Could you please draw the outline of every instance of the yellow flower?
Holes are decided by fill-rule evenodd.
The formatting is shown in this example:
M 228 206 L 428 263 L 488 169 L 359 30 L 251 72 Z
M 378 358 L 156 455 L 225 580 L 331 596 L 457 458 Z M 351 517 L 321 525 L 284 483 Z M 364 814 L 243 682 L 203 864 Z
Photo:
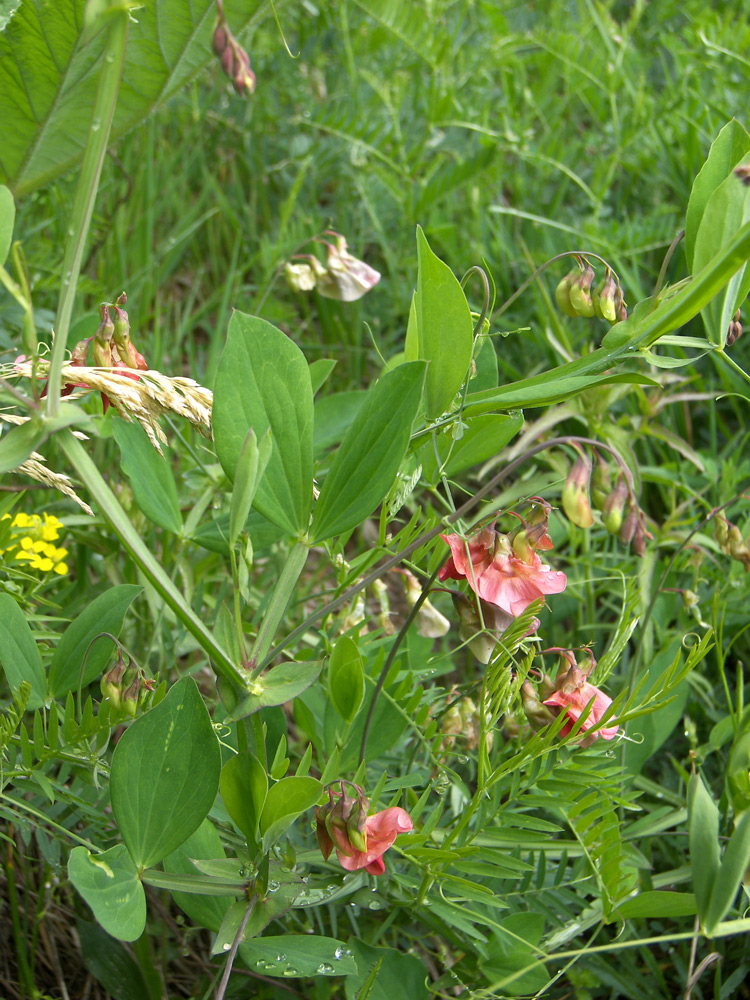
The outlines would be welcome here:
M 13 559 L 18 562 L 25 563 L 29 569 L 37 570 L 42 573 L 54 572 L 59 575 L 64 575 L 70 570 L 64 560 L 68 553 L 67 549 L 50 544 L 59 538 L 60 529 L 64 528 L 63 523 L 55 516 L 44 513 L 43 517 L 19 513 L 14 516 L 10 526 L 10 544 L 4 549 L 0 549 L 0 556 L 4 553 L 13 553 Z M 10 515 L 4 515 L 0 520 L 7 520 Z

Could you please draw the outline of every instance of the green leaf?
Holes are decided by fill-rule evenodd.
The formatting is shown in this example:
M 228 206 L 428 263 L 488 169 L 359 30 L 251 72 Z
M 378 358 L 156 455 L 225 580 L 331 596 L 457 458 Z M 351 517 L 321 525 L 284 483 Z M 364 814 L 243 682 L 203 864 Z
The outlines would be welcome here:
M 750 188 L 731 173 L 716 189 L 708 200 L 696 235 L 694 253 L 694 270 L 698 271 L 714 258 L 750 218 Z M 746 264 L 743 264 L 735 273 L 721 292 L 706 305 L 702 312 L 708 340 L 713 344 L 724 347 L 730 321 L 747 294 L 750 283 L 750 279 L 745 279 Z
M 78 918 L 76 922 L 76 928 L 80 942 L 81 954 L 85 967 L 115 1000 L 143 1000 L 150 995 L 148 987 L 140 967 L 128 953 L 124 947 L 97 924 Z
M 27 460 L 33 451 L 37 450 L 43 443 L 47 435 L 44 425 L 33 419 L 4 432 L 0 438 L 0 475 L 17 468 Z
M 463 436 L 454 441 L 450 434 L 436 434 L 437 448 L 445 475 L 451 477 L 486 461 L 501 451 L 523 426 L 524 420 L 522 411 L 515 411 L 508 414 L 484 414 L 467 419 Z M 419 450 L 417 457 L 422 464 L 425 481 L 435 484 L 439 470 L 432 439 Z
M 262 477 L 271 454 L 272 442 L 269 429 L 258 444 L 254 430 L 250 427 L 240 454 L 236 469 L 230 509 L 229 536 L 230 545 L 235 545 L 247 521 L 258 484 Z
M 420 959 L 413 955 L 408 955 L 391 948 L 383 948 L 373 947 L 355 938 L 351 938 L 348 943 L 357 965 L 357 973 L 348 977 L 345 982 L 347 1000 L 359 1000 L 360 992 L 375 968 L 377 969 L 370 990 L 367 994 L 367 1000 L 394 1000 L 402 997 L 411 1000 L 428 1000 L 431 995 L 425 983 L 427 971 Z
M 3 666 L 8 684 L 12 693 L 17 694 L 21 684 L 25 681 L 31 686 L 31 694 L 28 701 L 27 708 L 32 711 L 44 704 L 47 688 L 46 677 L 37 645 L 26 618 L 16 602 L 9 594 L 0 593 L 0 662 Z
M 599 375 L 560 374 L 560 370 L 569 370 L 574 364 L 557 369 L 491 390 L 468 394 L 463 414 L 466 418 L 495 409 L 509 410 L 545 406 L 567 401 L 573 396 L 595 386 L 613 384 L 659 385 L 653 379 L 634 373 Z
M 472 356 L 473 340 L 473 326 L 470 309 L 462 288 L 451 269 L 432 252 L 420 226 L 417 226 L 418 278 L 416 297 L 416 317 L 419 357 L 429 362 L 425 387 L 427 420 L 435 419 L 451 407 L 455 397 L 467 377 Z
M 365 686 L 363 662 L 356 642 L 348 636 L 342 636 L 337 640 L 330 658 L 328 670 L 328 689 L 331 703 L 347 724 L 353 720 L 360 708 L 364 697 Z
M 544 990 L 549 980 L 545 967 L 539 961 L 534 947 L 539 944 L 544 924 L 544 916 L 539 913 L 521 913 L 509 915 L 501 921 L 500 929 L 493 936 L 489 950 L 491 958 L 479 965 L 491 983 L 507 983 L 508 988 L 500 987 L 501 991 L 514 996 Z
M 20 197 L 80 162 L 91 121 L 91 114 L 104 55 L 103 32 L 83 41 L 85 0 L 62 0 L 51 3 L 24 2 L 0 36 L 0 120 L 3 124 L 3 143 L 0 155 L 0 179 Z M 162 0 L 140 6 L 137 15 L 130 20 L 126 63 L 111 136 L 111 142 L 137 125 L 186 85 L 212 60 L 211 37 L 215 22 L 214 0 Z M 230 28 L 237 34 L 266 13 L 265 3 L 248 4 L 245 0 L 223 0 Z
M 92 640 L 101 633 L 107 632 L 117 637 L 121 631 L 125 615 L 132 602 L 143 590 L 141 586 L 123 584 L 111 588 L 94 599 L 68 626 L 58 642 L 50 665 L 48 681 L 50 694 L 56 698 L 78 689 L 79 683 L 82 688 L 92 682 L 103 670 L 112 653 L 112 641 L 104 636 L 91 646 L 82 674 L 81 669 Z
M 254 507 L 269 520 L 291 534 L 302 535 L 307 531 L 312 500 L 312 453 L 313 397 L 308 365 L 298 347 L 283 333 L 263 320 L 235 312 L 230 320 L 227 341 L 216 376 L 212 418 L 217 453 L 226 474 L 234 480 L 241 450 L 249 429 L 253 428 L 259 439 L 270 428 L 273 441 L 272 453 L 254 499 Z
M 311 777 L 291 776 L 279 781 L 270 788 L 261 816 L 260 825 L 260 832 L 263 838 L 263 849 L 264 853 L 282 836 L 297 817 L 315 805 L 322 795 L 323 787 L 320 781 Z
M 223 767 L 220 780 L 220 788 L 222 799 L 229 815 L 251 845 L 256 845 L 260 820 L 268 791 L 268 780 L 265 768 L 253 754 L 243 751 L 231 758 Z
M 267 936 L 246 942 L 241 947 L 241 954 L 250 969 L 265 976 L 282 977 L 347 976 L 357 973 L 357 966 L 350 950 L 343 942 L 333 938 L 311 935 L 286 934 L 277 936 Z
M 174 478 L 170 467 L 164 457 L 156 451 L 140 424 L 116 419 L 113 423 L 113 434 L 121 452 L 123 470 L 130 480 L 135 500 L 141 511 L 155 524 L 175 534 L 180 534 L 183 522 Z
M 706 160 L 694 181 L 686 213 L 685 240 L 685 250 L 688 266 L 691 271 L 695 270 L 693 260 L 696 237 L 708 202 L 713 193 L 747 154 L 750 150 L 750 135 L 741 123 L 732 118 L 721 130 L 711 146 Z
M 322 669 L 322 661 L 294 661 L 278 665 L 250 684 L 253 693 L 241 701 L 224 722 L 233 722 L 243 718 L 265 707 L 286 704 L 310 687 L 317 679 Z
M 618 905 L 617 914 L 625 919 L 654 918 L 673 918 L 685 916 L 693 916 L 696 912 L 696 902 L 694 894 L 674 891 L 661 890 L 657 891 L 646 891 L 626 900 Z
M 333 445 L 339 444 L 367 398 L 367 390 L 352 390 L 322 397 L 316 401 L 314 412 L 314 452 L 317 457 Z
M 338 362 L 333 359 L 328 359 L 322 358 L 310 363 L 309 368 L 313 395 L 315 395 L 329 377 Z
M 15 206 L 12 194 L 7 187 L 0 185 L 0 266 L 4 265 L 10 251 L 15 219 Z
M 712 889 L 710 902 L 704 923 L 709 936 L 731 908 L 750 862 L 750 810 L 746 810 L 737 820 L 728 844 Z
M 163 863 L 165 872 L 191 875 L 197 870 L 192 860 L 211 859 L 224 859 L 225 854 L 221 839 L 213 823 L 207 817 L 195 832 L 175 851 L 165 857 Z M 216 932 L 219 928 L 230 902 L 226 896 L 208 896 L 172 890 L 172 895 L 175 901 L 193 922 Z M 237 875 L 239 864 L 233 861 L 233 875 Z
M 93 854 L 84 847 L 77 847 L 72 850 L 68 865 L 68 874 L 74 886 L 91 908 L 97 920 L 110 935 L 125 941 L 135 941 L 144 931 L 146 920 L 146 908 L 145 893 L 133 861 L 124 845 L 120 844 L 100 854 Z
M 699 775 L 693 773 L 688 788 L 689 849 L 697 909 L 701 922 L 705 926 L 707 921 L 713 888 L 719 874 L 720 867 L 719 826 L 719 811 Z
M 682 718 L 689 687 L 687 679 L 676 689 L 674 699 L 651 714 L 642 717 L 630 723 L 628 732 L 632 736 L 637 733 L 642 737 L 640 742 L 628 741 L 625 746 L 624 759 L 626 767 L 631 774 L 640 774 L 645 763 L 670 736 Z M 681 651 L 681 639 L 677 638 L 651 660 L 649 667 L 649 679 L 654 682 L 672 667 L 675 658 Z
M 351 529 L 368 517 L 387 494 L 394 480 L 408 445 L 412 427 L 420 402 L 424 377 L 424 366 L 421 361 L 401 365 L 387 373 L 368 391 L 366 399 L 346 434 L 323 485 L 315 509 L 311 531 L 312 538 L 318 542 Z
M 150 867 L 175 850 L 199 827 L 212 805 L 218 788 L 221 759 L 219 744 L 203 701 L 193 680 L 186 676 L 173 685 L 162 702 L 133 723 L 118 742 L 112 758 L 110 785 L 112 809 L 124 841 L 136 865 L 140 868 Z

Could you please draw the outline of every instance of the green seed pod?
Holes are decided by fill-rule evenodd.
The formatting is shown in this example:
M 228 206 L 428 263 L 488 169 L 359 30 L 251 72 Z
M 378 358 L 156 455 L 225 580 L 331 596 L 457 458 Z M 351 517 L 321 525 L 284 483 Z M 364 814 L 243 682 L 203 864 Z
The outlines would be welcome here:
M 617 318 L 616 313 L 615 301 L 616 295 L 616 285 L 611 271 L 608 267 L 605 276 L 598 286 L 594 294 L 598 301 L 600 317 L 611 323 L 615 323 Z
M 570 298 L 570 289 L 573 281 L 578 277 L 579 273 L 577 268 L 564 277 L 558 284 L 555 291 L 555 299 L 561 311 L 566 315 L 570 317 L 576 317 L 579 315 L 572 306 Z

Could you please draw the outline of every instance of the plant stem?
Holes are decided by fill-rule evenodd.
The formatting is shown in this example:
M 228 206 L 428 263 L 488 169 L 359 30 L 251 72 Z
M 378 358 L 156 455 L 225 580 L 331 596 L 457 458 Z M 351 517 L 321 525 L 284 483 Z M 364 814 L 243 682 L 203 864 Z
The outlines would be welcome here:
M 59 411 L 62 368 L 78 278 L 115 110 L 127 45 L 129 12 L 124 8 L 105 12 L 109 20 L 108 33 L 100 74 L 100 81 L 74 203 L 70 234 L 67 241 L 62 269 L 62 282 L 55 327 L 55 335 L 51 354 L 47 396 L 47 415 L 53 418 Z
M 245 690 L 246 678 L 237 668 L 198 615 L 193 610 L 154 556 L 148 549 L 88 454 L 69 429 L 63 429 L 57 436 L 60 445 L 81 479 L 86 484 L 105 517 L 120 538 L 134 560 L 151 584 L 211 659 L 216 673 L 223 678 Z

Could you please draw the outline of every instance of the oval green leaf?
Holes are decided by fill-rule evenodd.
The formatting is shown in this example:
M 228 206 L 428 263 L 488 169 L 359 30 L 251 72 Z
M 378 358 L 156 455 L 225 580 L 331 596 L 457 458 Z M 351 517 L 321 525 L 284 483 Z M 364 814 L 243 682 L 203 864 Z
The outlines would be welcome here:
M 241 451 L 250 427 L 259 439 L 270 429 L 273 447 L 264 475 L 258 485 L 252 505 L 269 520 L 291 534 L 300 535 L 307 531 L 312 500 L 312 455 L 313 397 L 309 368 L 299 348 L 282 332 L 261 319 L 235 312 L 230 320 L 227 341 L 216 375 L 212 419 L 217 453 L 226 474 L 234 480 Z
M 179 534 L 182 529 L 182 519 L 176 485 L 171 469 L 164 457 L 156 451 L 140 424 L 116 419 L 113 423 L 113 434 L 121 452 L 123 470 L 130 480 L 135 500 L 141 511 L 155 524 L 175 534 Z
M 472 356 L 473 340 L 473 326 L 470 309 L 461 285 L 449 267 L 432 252 L 422 229 L 417 226 L 418 278 L 416 297 L 416 324 L 419 358 L 429 361 L 425 387 L 427 420 L 435 419 L 451 407 L 455 397 L 467 377 Z
M 42 706 L 46 697 L 47 684 L 40 654 L 35 640 L 24 614 L 14 599 L 9 594 L 0 594 L 0 663 L 3 667 L 11 692 L 16 694 L 22 682 L 27 681 L 31 687 L 31 695 L 27 705 L 28 710 L 33 710 Z
M 365 685 L 363 661 L 356 643 L 350 636 L 342 636 L 337 640 L 330 658 L 328 670 L 328 689 L 332 705 L 347 724 L 353 720 L 360 708 L 364 697 Z
M 194 682 L 190 677 L 183 677 L 171 688 L 162 702 L 133 723 L 117 744 L 112 759 L 110 786 L 112 808 L 124 841 L 136 865 L 140 868 L 150 867 L 178 848 L 200 825 L 213 804 L 218 787 L 221 762 L 220 748 L 207 710 Z
M 311 536 L 317 542 L 349 530 L 369 516 L 383 499 L 392 485 L 408 445 L 412 427 L 420 402 L 424 377 L 424 362 L 412 362 L 401 365 L 385 374 L 370 390 L 346 434 L 323 485 L 314 512 Z
M 311 777 L 291 776 L 278 781 L 269 790 L 260 820 L 260 831 L 263 838 L 263 851 L 266 852 L 283 834 L 299 815 L 311 808 L 317 803 L 323 792 L 323 787 L 320 781 Z
M 145 893 L 133 861 L 124 845 L 120 844 L 101 854 L 93 854 L 84 847 L 74 847 L 69 859 L 68 874 L 73 884 L 92 910 L 99 924 L 112 936 L 125 941 L 134 941 L 140 937 L 145 927 L 146 919 L 146 908 Z
M 265 768 L 253 754 L 245 751 L 233 756 L 223 767 L 220 779 L 220 788 L 222 799 L 229 815 L 251 845 L 256 843 L 260 820 L 268 790 L 268 780 Z
M 251 969 L 260 972 L 265 976 L 280 977 L 348 976 L 357 973 L 357 966 L 352 953 L 341 940 L 321 936 L 290 934 L 257 938 L 242 944 L 241 955 Z
M 301 694 L 317 680 L 322 668 L 322 661 L 296 661 L 282 664 L 269 671 L 250 685 L 256 689 L 238 705 L 224 722 L 233 722 L 246 717 L 262 708 L 285 704 Z
M 50 665 L 48 681 L 50 693 L 57 698 L 92 682 L 104 668 L 112 652 L 112 641 L 106 637 L 98 640 L 88 649 L 95 637 L 104 631 L 119 637 L 127 610 L 132 602 L 144 589 L 140 586 L 124 584 L 113 587 L 97 597 L 69 624 L 58 643 Z

